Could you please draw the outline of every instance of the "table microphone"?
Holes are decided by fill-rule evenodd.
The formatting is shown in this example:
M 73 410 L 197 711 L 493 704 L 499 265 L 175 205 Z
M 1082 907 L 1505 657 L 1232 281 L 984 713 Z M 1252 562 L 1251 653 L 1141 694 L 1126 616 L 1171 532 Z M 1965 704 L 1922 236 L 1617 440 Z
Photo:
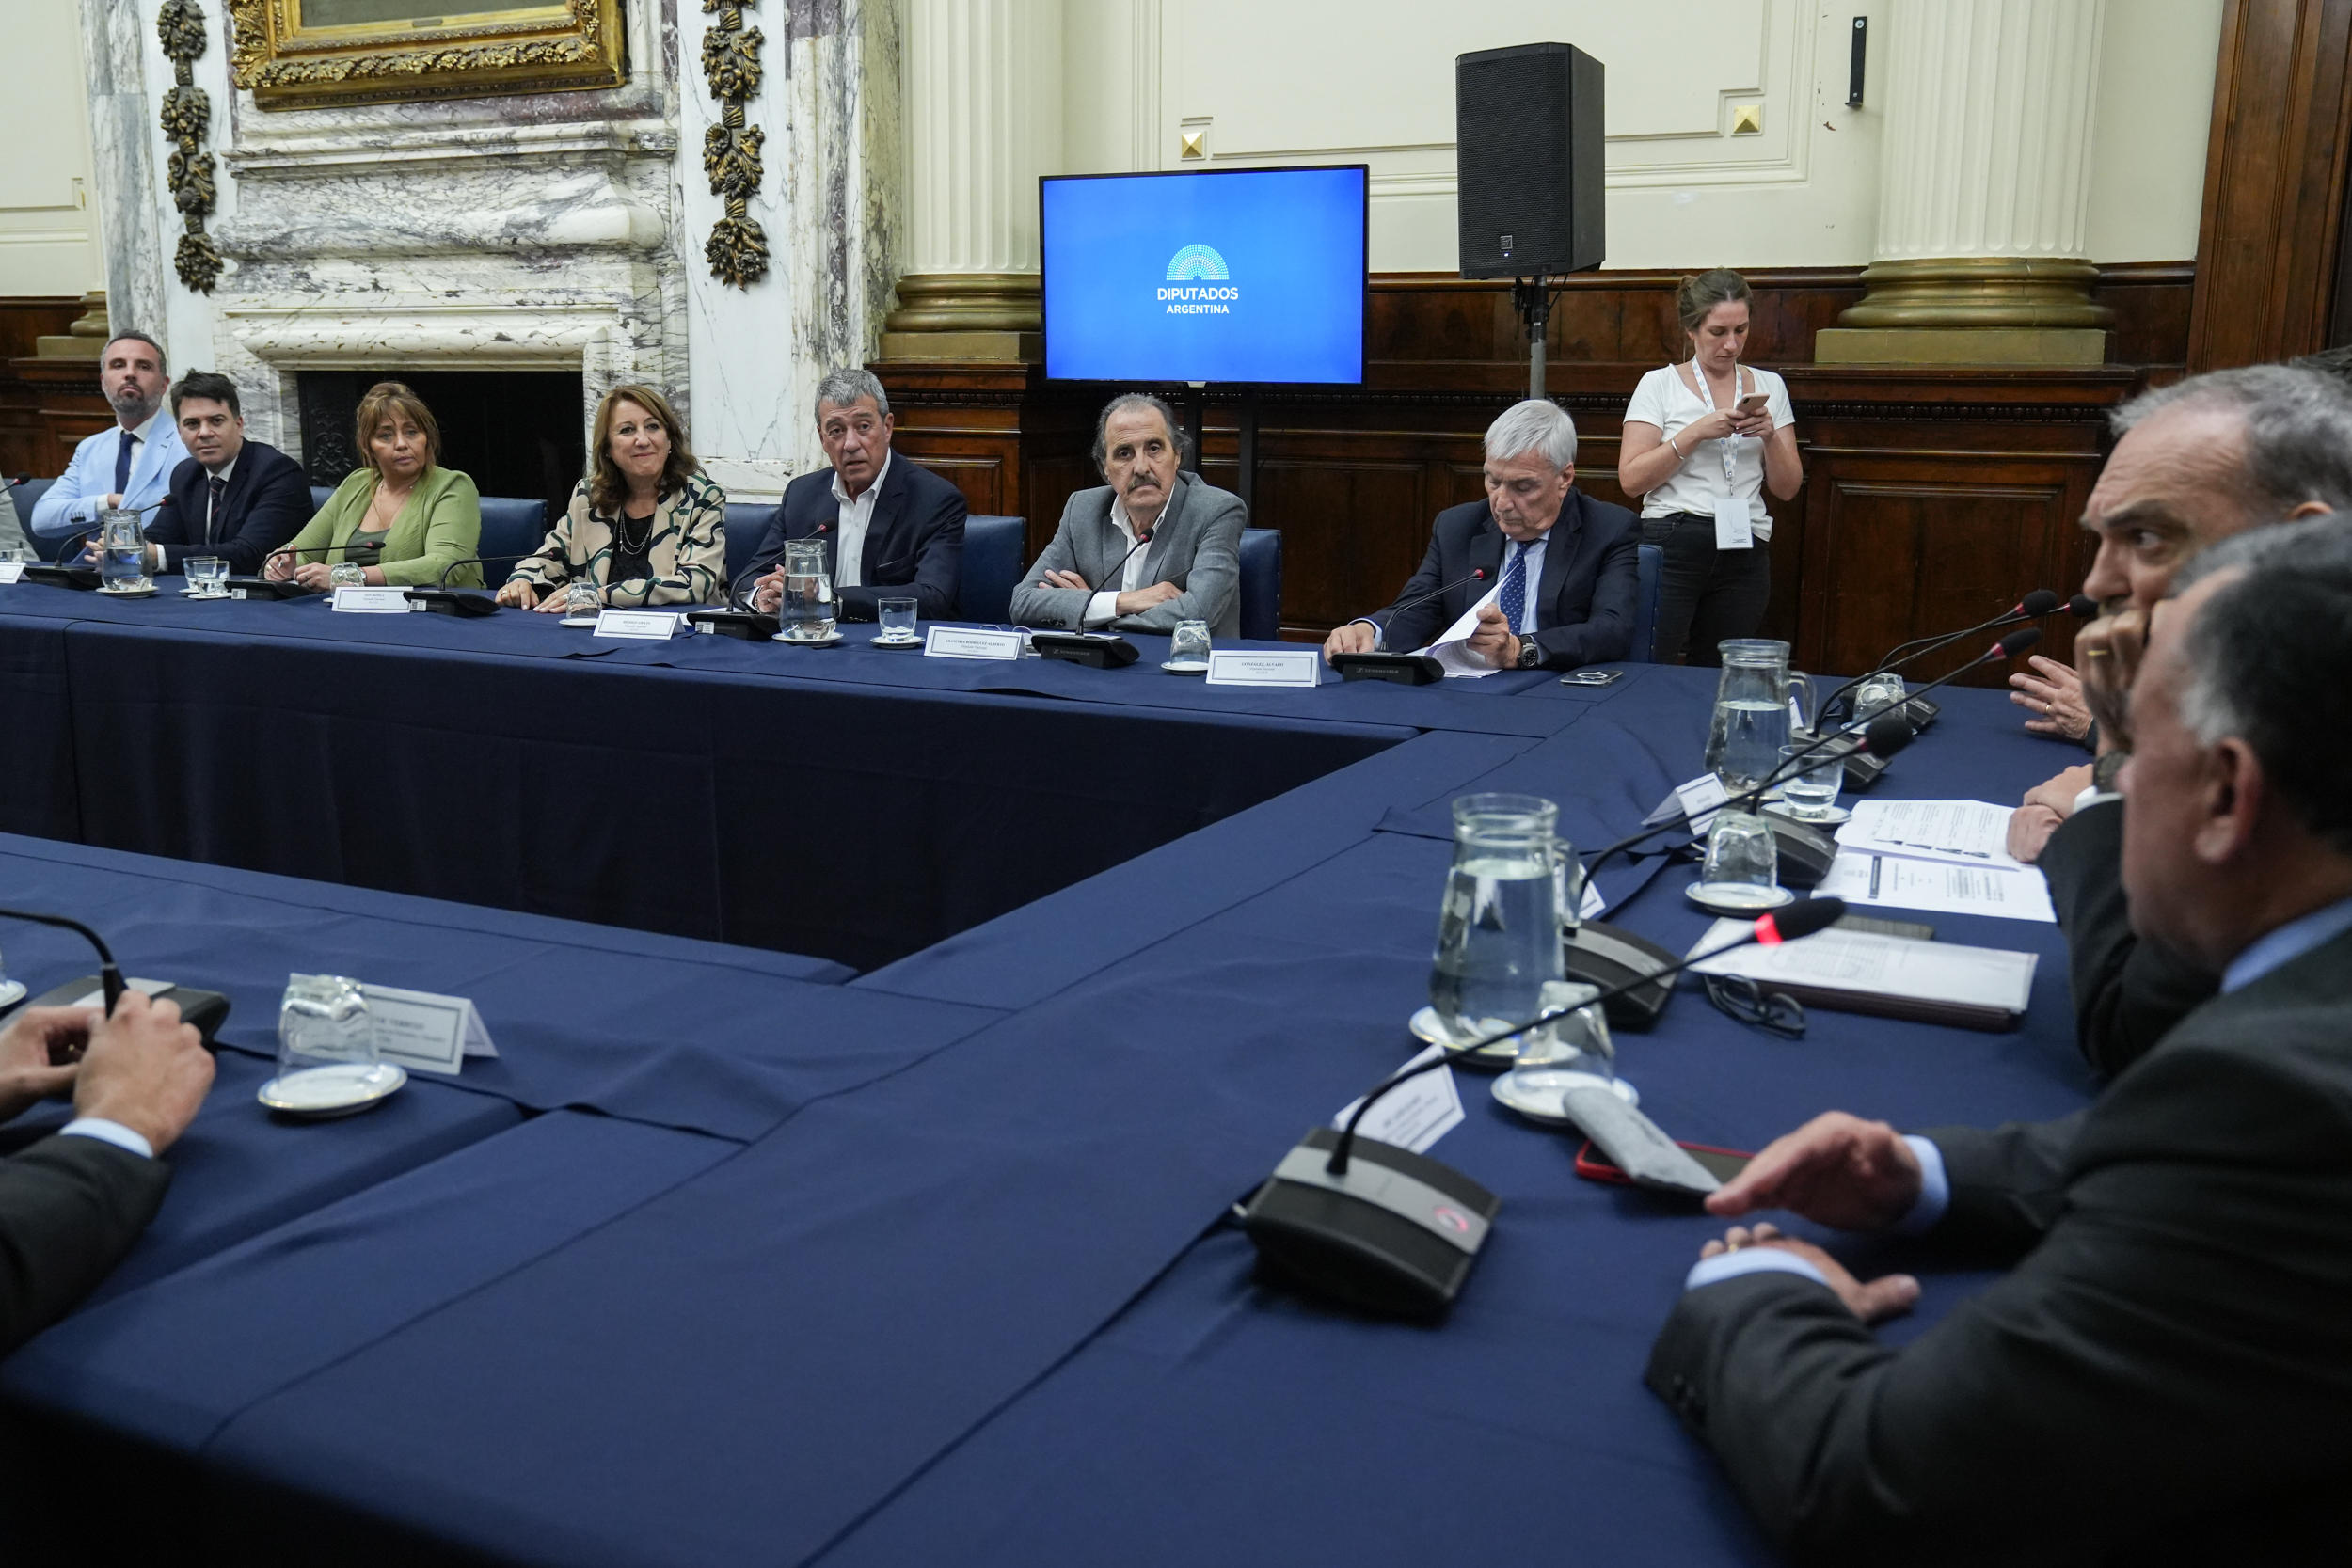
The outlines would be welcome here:
M 1089 592 L 1100 592 L 1119 578 L 1127 562 L 1134 554 L 1149 546 L 1156 533 L 1157 522 L 1156 518 L 1152 525 L 1140 530 L 1136 543 Z
M 464 558 L 448 563 L 432 588 L 409 587 L 405 595 L 411 603 L 421 604 L 427 611 L 477 618 L 494 614 L 500 607 L 493 594 L 449 589 L 448 578 L 458 566 L 491 562 L 515 562 L 537 556 L 536 549 L 527 552 Z
M 91 944 L 101 959 L 100 974 L 72 980 L 33 1000 L 28 1006 L 72 1006 L 97 986 L 103 997 L 104 1015 L 111 1017 L 127 987 L 122 974 L 107 944 L 90 927 L 68 916 L 0 907 L 0 916 L 73 931 Z M 166 984 L 149 993 L 159 999 L 169 997 L 180 1008 L 183 1021 L 197 1027 L 207 1049 L 213 1049 L 215 1033 L 230 1012 L 229 999 L 219 993 Z
M 1443 680 L 1443 668 L 1433 656 L 1408 653 L 1375 652 L 1334 655 L 1331 663 L 1343 680 L 1377 679 L 1416 686 Z M 1391 617 L 1441 596 L 1466 585 L 1485 580 L 1487 572 L 1483 568 L 1474 568 L 1468 575 L 1395 605 L 1389 612 Z M 1379 632 L 1385 638 L 1385 626 Z
M 97 561 L 79 562 L 69 553 L 83 546 L 103 527 L 103 522 L 62 538 L 54 562 L 36 561 L 25 563 L 21 580 L 92 591 L 101 586 L 103 577 Z M 167 496 L 142 508 L 114 508 L 109 510 L 137 514 L 155 510 L 168 499 Z M 28 542 L 34 537 L 27 527 L 25 531 Z M 10 484 L 25 483 L 22 476 Z
M 1457 1296 L 1502 1205 L 1496 1196 L 1444 1164 L 1391 1144 L 1357 1139 L 1357 1126 L 1373 1104 L 1399 1084 L 1490 1045 L 1608 999 L 1605 992 L 1532 1019 L 1393 1073 L 1367 1094 L 1343 1131 L 1315 1127 L 1286 1155 L 1267 1180 L 1237 1208 L 1236 1221 L 1255 1244 L 1263 1273 L 1372 1313 L 1428 1320 L 1441 1316 Z M 1845 913 L 1844 900 L 1824 897 L 1798 903 L 1757 920 L 1737 939 L 1675 962 L 1677 970 L 1752 942 L 1778 944 L 1825 928 Z
M 2009 610 L 1979 625 L 1952 634 L 1941 634 L 1899 644 L 1864 674 L 1847 682 L 1823 700 L 1820 709 L 1825 723 L 1834 706 L 1874 674 L 1899 671 L 1951 643 L 1979 633 L 2028 620 L 2038 620 L 2066 608 L 2083 619 L 2078 605 L 2090 602 L 2078 594 L 2073 601 L 2061 601 L 2052 590 L 2033 590 Z M 1915 692 L 1905 699 L 1906 704 L 1916 699 Z
M 223 585 L 234 598 L 283 600 L 310 594 L 316 591 L 303 587 L 292 578 L 271 579 L 264 575 L 228 577 Z M 282 557 L 317 553 L 323 555 L 380 548 L 382 541 L 364 544 L 354 541 L 339 546 L 305 546 L 298 550 L 291 547 L 275 550 L 263 558 L 264 572 L 268 562 Z

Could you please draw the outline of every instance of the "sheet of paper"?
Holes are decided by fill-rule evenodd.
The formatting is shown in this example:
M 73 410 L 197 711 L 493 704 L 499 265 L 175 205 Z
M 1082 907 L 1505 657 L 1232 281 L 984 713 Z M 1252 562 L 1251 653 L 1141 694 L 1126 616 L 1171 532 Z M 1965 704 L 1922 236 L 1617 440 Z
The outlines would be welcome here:
M 1931 912 L 1984 915 L 2055 923 L 2056 917 L 2045 882 L 2039 871 L 1856 850 L 1842 847 L 1814 895 L 1841 897 L 1858 910 L 1893 908 Z
M 1316 688 L 1322 681 L 1322 657 L 1319 650 L 1283 651 L 1211 649 L 1204 684 L 1221 686 Z
M 2028 1005 L 2038 955 L 1929 942 L 1833 928 L 1772 947 L 1750 944 L 1692 964 L 1695 973 L 1744 975 L 1761 982 L 1779 981 L 1917 1000 L 1996 1007 L 2022 1014 Z M 1692 949 L 1703 952 L 1748 930 L 1749 923 L 1719 919 Z
M 1836 836 L 1840 844 L 1856 849 L 2013 869 L 2021 864 L 2006 852 L 2006 837 L 2011 808 L 1976 800 L 1863 800 L 1853 802 L 1850 820 L 1839 827 Z
M 1497 667 L 1467 650 L 1468 638 L 1476 630 L 1479 610 L 1497 601 L 1502 588 L 1499 581 L 1428 647 L 1420 651 L 1437 658 L 1448 678 L 1479 678 L 1498 673 Z
M 374 1039 L 379 1054 L 406 1068 L 451 1074 L 458 1073 L 466 1056 L 494 1057 L 497 1053 L 474 1004 L 469 999 L 437 995 L 362 983 L 361 989 L 368 999 Z
M 1465 1118 L 1452 1067 L 1441 1067 L 1405 1083 L 1382 1097 L 1358 1128 L 1359 1135 L 1422 1153 Z M 1360 1098 L 1345 1106 L 1333 1119 L 1333 1126 L 1343 1131 L 1361 1101 Z M 1404 1065 L 1414 1065 L 1441 1055 L 1443 1047 L 1433 1045 Z

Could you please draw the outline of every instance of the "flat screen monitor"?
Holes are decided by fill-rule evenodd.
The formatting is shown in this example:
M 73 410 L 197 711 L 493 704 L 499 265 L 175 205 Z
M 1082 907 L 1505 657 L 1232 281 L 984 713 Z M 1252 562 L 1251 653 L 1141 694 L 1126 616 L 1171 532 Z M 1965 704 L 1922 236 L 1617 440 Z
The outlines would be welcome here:
M 1362 380 L 1367 282 L 1367 166 L 1356 166 L 1044 178 L 1041 182 L 1044 349 L 1049 378 L 1136 382 L 1359 383 Z

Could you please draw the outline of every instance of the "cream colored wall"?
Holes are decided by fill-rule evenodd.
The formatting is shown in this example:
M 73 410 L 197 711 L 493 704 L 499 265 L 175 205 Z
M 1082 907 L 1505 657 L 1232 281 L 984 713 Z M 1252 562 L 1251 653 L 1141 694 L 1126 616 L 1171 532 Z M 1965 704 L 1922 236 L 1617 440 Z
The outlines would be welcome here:
M 9 67 L 7 92 L 0 95 L 0 128 L 10 155 L 0 163 L 0 295 L 73 295 L 106 285 L 93 212 L 87 204 L 91 167 L 79 25 L 74 6 L 65 0 L 0 0 L 0 39 L 6 39 Z
M 1372 167 L 1372 266 L 1375 271 L 1454 269 L 1454 56 L 1462 52 L 1536 40 L 1572 41 L 1608 65 L 1609 267 L 1864 265 L 1870 261 L 1878 203 L 1880 55 L 1895 0 L 1847 0 L 1831 6 L 1779 0 L 1470 0 L 1436 7 L 1427 0 L 1067 0 L 1064 42 L 1064 172 L 1178 167 L 1181 133 L 1204 130 L 1211 162 L 1254 166 L 1362 161 Z M 2194 255 L 2221 0 L 2108 0 L 2104 36 L 2089 233 L 2094 261 L 2182 261 Z M 1872 67 L 1863 109 L 1845 107 L 1851 18 L 1871 19 Z M 1761 104 L 1761 132 L 1732 135 L 1735 107 Z

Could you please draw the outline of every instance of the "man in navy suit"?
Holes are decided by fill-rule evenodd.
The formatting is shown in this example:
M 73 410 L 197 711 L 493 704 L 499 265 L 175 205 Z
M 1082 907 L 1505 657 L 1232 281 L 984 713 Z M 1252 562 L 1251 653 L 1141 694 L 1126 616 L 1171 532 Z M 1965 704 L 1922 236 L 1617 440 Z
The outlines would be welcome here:
M 1518 403 L 1492 423 L 1485 437 L 1486 499 L 1440 512 L 1422 564 L 1391 609 L 1340 626 L 1326 641 L 1325 656 L 1378 651 L 1410 652 L 1429 645 L 1476 606 L 1477 616 L 1465 651 L 1491 669 L 1567 669 L 1627 656 L 1636 607 L 1639 531 L 1631 511 L 1587 497 L 1573 487 L 1576 433 L 1568 414 L 1545 399 Z
M 224 559 L 231 575 L 258 576 L 265 557 L 287 543 L 313 515 L 307 476 L 295 462 L 273 447 L 245 437 L 238 390 L 232 381 L 218 373 L 190 371 L 168 391 L 174 424 L 190 456 L 176 465 L 167 496 L 146 531 L 151 570 L 177 573 L 189 554 Z
M 773 613 L 781 600 L 785 541 L 821 537 L 839 620 L 875 621 L 878 596 L 914 597 L 920 619 L 946 619 L 956 613 L 966 503 L 957 487 L 910 462 L 895 461 L 889 449 L 895 424 L 880 380 L 862 369 L 843 369 L 828 373 L 818 388 L 815 405 L 819 436 L 831 467 L 795 478 L 741 581 L 750 583 L 753 608 Z

